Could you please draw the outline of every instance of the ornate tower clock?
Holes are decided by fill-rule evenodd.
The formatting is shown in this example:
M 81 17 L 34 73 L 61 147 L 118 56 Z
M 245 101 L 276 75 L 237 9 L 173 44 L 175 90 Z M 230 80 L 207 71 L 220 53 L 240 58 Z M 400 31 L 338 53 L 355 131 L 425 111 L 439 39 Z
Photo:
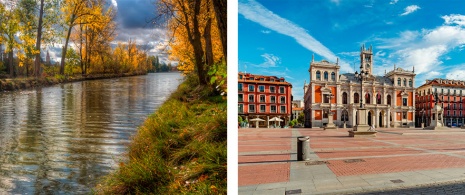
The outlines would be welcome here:
M 372 46 L 369 47 L 371 48 L 365 49 L 365 45 L 364 44 L 361 48 L 360 59 L 361 64 L 360 66 L 361 70 L 365 70 L 364 71 L 369 73 L 369 75 L 372 75 L 373 71 L 373 57 Z

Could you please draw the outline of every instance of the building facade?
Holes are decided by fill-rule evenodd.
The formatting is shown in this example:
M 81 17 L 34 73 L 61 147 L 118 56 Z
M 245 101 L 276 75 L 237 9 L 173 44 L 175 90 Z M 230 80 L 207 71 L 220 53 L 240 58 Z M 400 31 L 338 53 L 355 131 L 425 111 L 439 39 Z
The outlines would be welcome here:
M 259 122 L 259 127 L 263 128 L 267 128 L 275 122 L 269 120 L 275 117 L 279 117 L 283 121 L 279 123 L 283 126 L 288 124 L 291 119 L 292 85 L 283 78 L 279 78 L 274 76 L 254 75 L 254 74 L 238 72 L 238 110 L 239 116 L 242 116 L 245 120 L 249 121 L 250 125 L 255 125 L 255 122 L 250 122 L 250 120 L 257 117 L 262 119 L 263 121 Z
M 304 108 L 304 104 L 303 100 L 293 100 L 292 103 L 292 113 L 291 120 L 298 119 L 299 115 L 302 113 L 303 113 Z
M 415 90 L 414 86 L 415 76 L 414 71 L 409 71 L 399 68 L 394 65 L 394 69 L 383 76 L 373 75 L 373 54 L 372 47 L 368 48 L 362 46 L 360 52 L 360 71 L 366 72 L 362 87 L 360 80 L 355 73 L 348 73 L 340 74 L 340 67 L 338 63 L 331 63 L 325 60 L 318 62 L 314 61 L 313 55 L 309 70 L 310 76 L 310 83 L 304 83 L 305 121 L 305 127 L 314 127 L 321 128 L 328 123 L 328 113 L 332 112 L 335 125 L 341 128 L 345 122 L 347 127 L 352 127 L 357 125 L 357 110 L 360 106 L 361 99 L 367 111 L 368 118 L 367 119 L 369 125 L 374 125 L 378 128 L 397 127 L 412 127 L 415 123 L 415 100 L 414 96 Z
M 438 93 L 438 103 L 444 110 L 443 124 L 450 127 L 457 126 L 463 126 L 465 121 L 465 107 L 464 103 L 465 99 L 465 81 L 443 79 L 438 78 L 431 80 L 426 80 L 425 84 L 424 84 L 416 89 L 416 97 L 415 104 L 416 110 L 415 114 L 416 118 L 416 126 L 420 128 L 422 121 L 425 127 L 430 125 L 432 118 L 431 112 L 436 101 L 435 98 L 435 94 Z

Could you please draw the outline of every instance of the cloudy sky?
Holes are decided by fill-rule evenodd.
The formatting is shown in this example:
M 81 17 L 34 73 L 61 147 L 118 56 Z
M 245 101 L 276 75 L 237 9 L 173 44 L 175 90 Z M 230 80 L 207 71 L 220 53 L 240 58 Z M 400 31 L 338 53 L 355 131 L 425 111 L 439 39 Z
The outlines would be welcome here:
M 154 0 L 110 0 L 108 3 L 115 7 L 117 11 L 116 21 L 118 25 L 117 36 L 113 44 L 116 45 L 117 41 L 126 42 L 130 39 L 134 41 L 140 46 L 148 51 L 149 55 L 158 55 L 161 61 L 167 62 L 168 58 L 166 51 L 167 42 L 168 38 L 164 29 L 161 24 L 154 24 L 150 21 L 156 16 L 156 8 Z M 56 44 L 52 47 L 49 47 L 50 53 L 52 60 L 57 61 L 61 60 L 61 44 Z
M 324 59 L 334 63 L 339 56 L 341 68 L 341 73 L 359 71 L 359 53 L 361 44 L 373 45 L 374 59 L 374 73 L 378 75 L 384 75 L 385 70 L 390 71 L 395 65 L 411 71 L 415 66 L 416 80 L 416 88 L 424 83 L 425 79 L 439 78 L 458 79 L 465 80 L 465 1 L 446 0 L 442 1 L 407 0 L 392 0 L 388 1 L 374 0 L 314 0 L 308 1 L 300 0 L 296 1 L 278 0 L 239 0 L 238 9 L 238 41 L 239 71 L 283 77 L 293 84 L 293 94 L 295 99 L 303 99 L 303 81 L 309 81 L 308 69 L 312 54 L 315 54 L 315 60 L 320 61 Z

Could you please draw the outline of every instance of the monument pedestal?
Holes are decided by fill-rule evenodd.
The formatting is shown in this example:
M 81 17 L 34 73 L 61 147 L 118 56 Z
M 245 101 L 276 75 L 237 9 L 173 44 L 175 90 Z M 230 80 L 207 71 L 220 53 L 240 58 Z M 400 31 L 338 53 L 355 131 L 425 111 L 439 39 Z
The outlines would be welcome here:
M 423 128 L 426 130 L 447 130 L 451 128 L 444 126 L 442 119 L 443 117 L 443 111 L 441 107 L 441 106 L 436 104 L 433 108 L 432 113 L 434 117 L 433 118 L 431 122 L 430 126 Z
M 324 127 L 325 131 L 327 129 L 337 129 L 337 128 L 333 121 L 333 115 L 331 111 L 328 115 L 328 124 Z
M 376 137 L 376 135 L 377 131 L 369 131 L 370 127 L 367 123 L 367 115 L 366 110 L 365 108 L 361 108 L 359 109 L 358 110 L 358 125 L 354 126 L 353 130 L 348 131 L 349 133 L 349 137 Z

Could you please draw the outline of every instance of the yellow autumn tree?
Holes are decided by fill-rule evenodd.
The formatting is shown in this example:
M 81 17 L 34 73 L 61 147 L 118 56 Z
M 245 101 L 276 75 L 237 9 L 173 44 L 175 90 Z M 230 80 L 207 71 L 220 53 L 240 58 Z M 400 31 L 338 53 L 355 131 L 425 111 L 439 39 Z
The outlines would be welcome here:
M 216 20 L 212 2 L 211 0 L 160 0 L 158 5 L 159 11 L 167 16 L 169 20 L 168 27 L 174 40 L 170 44 L 170 58 L 179 61 L 178 69 L 187 72 L 196 71 L 201 84 L 207 84 L 207 72 L 214 62 L 218 61 L 224 56 L 221 43 L 221 39 Z

